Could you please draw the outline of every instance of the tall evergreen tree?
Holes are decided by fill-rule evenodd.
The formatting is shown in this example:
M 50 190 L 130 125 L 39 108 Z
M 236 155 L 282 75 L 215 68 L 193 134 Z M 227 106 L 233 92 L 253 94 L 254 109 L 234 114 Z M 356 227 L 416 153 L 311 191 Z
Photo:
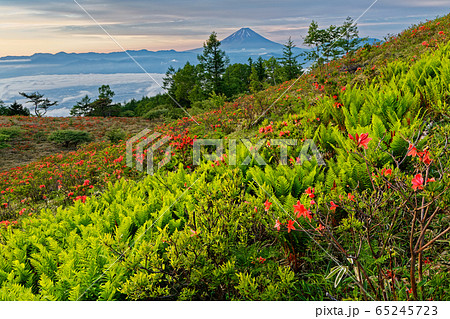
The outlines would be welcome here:
M 71 108 L 70 115 L 73 116 L 85 116 L 90 114 L 92 106 L 91 103 L 91 99 L 90 99 L 87 94 L 85 97 L 83 97 L 81 101 L 77 102 L 77 104 Z
M 200 98 L 197 91 L 201 84 L 198 75 L 198 68 L 188 62 L 187 62 L 184 67 L 180 69 L 173 75 L 172 80 L 172 84 L 168 92 L 172 95 L 179 104 L 184 107 L 189 107 L 193 101 L 191 99 L 195 101 Z
M 342 54 L 342 48 L 338 45 L 340 44 L 339 40 L 341 39 L 341 28 L 334 25 L 330 25 L 325 31 L 325 40 L 322 46 L 323 55 L 326 61 L 330 61 L 330 60 L 339 58 Z
M 255 93 L 261 90 L 262 90 L 263 86 L 261 82 L 259 80 L 258 73 L 255 67 L 252 67 L 250 78 L 250 91 L 251 93 Z
M 259 81 L 262 82 L 266 79 L 266 72 L 264 63 L 264 59 L 260 56 L 259 56 L 255 65 L 255 67 L 258 78 Z
M 304 39 L 304 43 L 308 46 L 313 48 L 312 50 L 306 53 L 306 59 L 310 61 L 314 61 L 318 64 L 322 64 L 323 60 L 322 56 L 323 46 L 328 40 L 329 42 L 328 36 L 326 30 L 319 29 L 318 23 L 313 20 L 310 25 L 306 36 Z
M 100 116 L 105 117 L 114 116 L 118 115 L 119 110 L 117 106 L 112 104 L 112 99 L 115 94 L 111 89 L 109 85 L 103 85 L 98 89 L 99 93 L 98 99 L 90 104 L 91 109 L 88 115 L 95 116 Z
M 280 59 L 280 63 L 282 67 L 285 76 L 285 80 L 290 80 L 298 77 L 302 72 L 302 66 L 297 60 L 300 55 L 295 55 L 293 51 L 295 45 L 290 36 L 283 49 L 283 55 Z
M 267 78 L 268 83 L 275 85 L 276 85 L 282 81 L 283 81 L 283 77 L 282 70 L 280 64 L 275 57 L 272 57 L 265 61 L 265 69 L 267 74 L 268 80 Z
M 250 68 L 250 71 L 253 66 L 253 60 L 250 56 L 248 59 L 248 64 Z
M 339 45 L 342 49 L 344 54 L 352 53 L 357 49 L 362 40 L 359 38 L 359 34 L 358 30 L 357 25 L 351 17 L 347 17 L 343 25 L 339 29 L 340 34 L 340 38 L 338 42 Z
M 212 32 L 208 40 L 203 46 L 203 53 L 197 56 L 199 63 L 201 67 L 204 71 L 204 82 L 205 88 L 207 92 L 214 92 L 219 94 L 224 92 L 223 81 L 223 75 L 229 62 L 229 60 L 224 51 L 220 49 L 221 42 L 217 38 L 217 34 L 214 32 Z
M 166 71 L 165 76 L 163 79 L 163 89 L 166 90 L 170 95 L 169 91 L 173 85 L 173 77 L 176 73 L 176 71 L 174 67 L 173 66 L 169 66 L 168 70 Z
M 350 53 L 356 50 L 361 41 L 358 37 L 358 32 L 357 27 L 352 18 L 348 17 L 342 26 L 331 25 L 326 29 L 319 29 L 317 22 L 312 21 L 309 27 L 308 33 L 304 40 L 305 44 L 314 48 L 306 54 L 307 60 L 316 62 L 317 66 L 332 59 L 338 58 L 344 54 Z

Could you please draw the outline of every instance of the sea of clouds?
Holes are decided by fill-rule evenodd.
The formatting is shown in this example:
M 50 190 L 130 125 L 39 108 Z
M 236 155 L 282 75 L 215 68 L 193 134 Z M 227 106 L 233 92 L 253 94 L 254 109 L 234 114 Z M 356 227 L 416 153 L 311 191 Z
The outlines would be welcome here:
M 16 101 L 30 107 L 30 104 L 25 104 L 26 100 L 18 93 L 21 92 L 31 93 L 36 91 L 43 94 L 52 101 L 58 101 L 58 105 L 48 111 L 47 116 L 68 116 L 71 108 L 87 94 L 94 101 L 98 95 L 98 88 L 102 85 L 109 85 L 115 93 L 114 102 L 126 102 L 132 99 L 139 99 L 145 96 L 153 96 L 164 91 L 161 87 L 164 74 L 154 73 L 149 74 L 141 73 L 123 73 L 121 74 L 82 74 L 42 75 L 24 76 L 0 79 L 0 99 L 7 105 Z

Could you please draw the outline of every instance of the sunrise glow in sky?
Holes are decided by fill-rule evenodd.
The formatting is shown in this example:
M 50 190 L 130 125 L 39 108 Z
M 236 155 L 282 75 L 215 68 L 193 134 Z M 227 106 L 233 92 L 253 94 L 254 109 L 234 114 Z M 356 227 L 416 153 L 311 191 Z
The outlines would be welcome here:
M 220 1 L 204 0 L 194 1 L 168 0 L 164 1 L 142 0 L 76 0 L 79 4 L 72 0 L 49 1 L 45 0 L 0 0 L 0 56 L 13 55 L 29 55 L 39 52 L 56 53 L 61 51 L 70 52 L 105 52 L 120 51 L 120 49 L 79 6 L 80 5 L 87 11 L 125 48 L 131 50 L 145 49 L 152 50 L 184 50 L 200 47 L 212 31 L 217 31 L 220 40 L 242 27 L 249 27 L 271 40 L 282 43 L 290 36 L 298 46 L 302 46 L 302 39 L 312 19 L 318 21 L 321 28 L 333 24 L 341 24 L 348 15 L 356 19 L 376 0 L 318 0 L 314 1 L 292 0 L 283 1 L 247 0 L 224 0 Z M 385 35 L 397 33 L 413 24 L 447 14 L 450 10 L 450 0 L 378 0 L 358 23 L 361 36 L 368 36 L 382 39 Z

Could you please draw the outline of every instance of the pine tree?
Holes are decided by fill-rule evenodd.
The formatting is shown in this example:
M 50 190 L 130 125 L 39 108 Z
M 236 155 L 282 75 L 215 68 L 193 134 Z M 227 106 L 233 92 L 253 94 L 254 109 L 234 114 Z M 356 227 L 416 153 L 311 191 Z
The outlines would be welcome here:
M 166 92 L 170 94 L 170 89 L 172 88 L 174 80 L 173 79 L 174 74 L 175 76 L 176 71 L 174 67 L 173 66 L 169 66 L 168 70 L 166 71 L 165 76 L 163 79 L 163 84 L 162 88 L 167 91 Z
M 264 63 L 264 59 L 260 56 L 259 56 L 255 65 L 255 67 L 258 77 L 259 81 L 261 82 L 265 81 L 266 77 L 266 72 Z
M 9 106 L 8 111 L 9 114 L 8 115 L 12 116 L 16 115 L 23 116 L 30 116 L 30 111 L 21 104 L 17 103 L 17 101 L 14 102 L 14 103 Z
M 198 75 L 198 68 L 188 62 L 187 62 L 184 67 L 178 70 L 172 77 L 172 83 L 170 88 L 168 92 L 172 95 L 179 104 L 184 107 L 189 107 L 191 103 L 191 98 L 195 99 L 195 100 L 199 99 L 198 92 L 192 92 L 197 89 L 200 85 L 200 81 Z
M 290 36 L 283 49 L 283 55 L 280 59 L 280 63 L 282 67 L 285 78 L 285 80 L 290 80 L 296 78 L 302 74 L 302 68 L 301 64 L 296 59 L 301 55 L 294 55 L 293 49 L 295 46 Z
M 84 116 L 89 115 L 89 114 L 91 111 L 91 101 L 87 94 L 85 97 L 83 97 L 81 101 L 77 102 L 77 104 L 71 108 L 70 115 L 73 116 Z
M 253 60 L 250 56 L 248 59 L 248 64 L 250 68 L 250 71 L 253 66 Z
M 34 106 L 34 112 L 37 117 L 41 117 L 47 113 L 48 109 L 52 106 L 53 106 L 57 105 L 57 101 L 52 102 L 47 98 L 43 98 L 44 95 L 37 92 L 31 93 L 32 94 L 27 94 L 23 92 L 18 93 L 28 99 L 27 103 L 32 103 Z
M 334 25 L 330 25 L 325 31 L 325 37 L 326 41 L 322 44 L 323 55 L 326 61 L 339 58 L 343 54 L 342 49 L 339 45 L 340 45 L 341 35 L 341 28 Z
M 283 78 L 282 69 L 279 62 L 273 57 L 270 58 L 264 62 L 267 75 L 268 79 L 268 83 L 275 85 L 276 85 L 282 81 L 283 81 Z
M 258 77 L 258 73 L 255 67 L 252 67 L 250 78 L 250 91 L 251 93 L 255 93 L 261 90 L 262 90 L 263 86 Z
M 217 34 L 214 32 L 212 32 L 208 40 L 203 46 L 203 51 L 202 55 L 197 56 L 199 63 L 201 67 L 204 71 L 204 85 L 207 92 L 214 92 L 219 94 L 224 92 L 223 81 L 222 77 L 224 73 L 229 62 L 229 60 L 224 51 L 220 49 L 221 42 L 217 40 Z
M 317 22 L 312 21 L 309 27 L 308 33 L 303 42 L 314 49 L 305 54 L 307 60 L 314 61 L 318 66 L 332 59 L 338 58 L 344 54 L 350 53 L 356 50 L 361 41 L 358 37 L 358 31 L 356 25 L 351 17 L 347 17 L 347 18 L 342 26 L 331 25 L 326 29 L 319 29 Z
M 224 81 L 224 92 L 227 97 L 231 97 L 235 96 L 239 94 L 248 92 L 249 84 L 249 80 L 251 69 L 249 65 L 245 64 L 236 63 L 228 66 L 225 72 L 223 77 Z
M 322 64 L 322 56 L 323 44 L 328 41 L 326 31 L 318 28 L 318 23 L 313 20 L 310 25 L 308 31 L 307 35 L 304 40 L 304 44 L 308 46 L 314 48 L 305 54 L 307 60 L 311 61 L 315 61 L 319 64 Z
M 102 117 L 116 116 L 118 112 L 118 106 L 112 104 L 112 99 L 115 94 L 111 89 L 109 85 L 103 85 L 98 89 L 99 93 L 98 99 L 90 104 L 91 108 L 88 115 L 93 116 L 104 116 Z
M 354 52 L 358 47 L 362 39 L 359 39 L 359 34 L 358 30 L 357 25 L 351 17 L 347 17 L 343 25 L 339 28 L 340 36 L 339 45 L 342 49 L 344 54 L 348 54 Z

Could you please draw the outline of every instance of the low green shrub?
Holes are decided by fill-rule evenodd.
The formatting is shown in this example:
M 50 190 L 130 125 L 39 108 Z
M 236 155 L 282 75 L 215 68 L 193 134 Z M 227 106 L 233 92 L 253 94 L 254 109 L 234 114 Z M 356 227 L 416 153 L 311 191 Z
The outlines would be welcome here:
M 106 136 L 107 136 L 110 142 L 115 144 L 121 141 L 125 141 L 127 137 L 127 133 L 121 128 L 112 128 L 106 132 Z
M 0 149 L 9 147 L 10 146 L 7 142 L 19 136 L 24 133 L 24 129 L 23 131 L 20 127 L 12 126 L 10 127 L 6 127 L 0 128 Z
M 10 139 L 17 137 L 24 133 L 24 130 L 19 127 L 15 126 L 10 126 L 12 127 L 6 127 L 0 128 L 0 134 L 2 135 L 6 135 Z
M 9 136 L 5 134 L 1 134 L 0 132 L 0 149 L 5 148 L 10 146 L 6 143 L 9 139 Z
M 71 130 L 58 130 L 53 132 L 49 135 L 48 140 L 58 144 L 60 144 L 64 147 L 75 146 L 79 144 L 88 142 L 92 141 L 92 137 L 89 133 L 85 131 Z
M 158 118 L 163 117 L 167 115 L 169 111 L 168 110 L 168 109 L 163 108 L 165 109 L 153 109 L 144 114 L 142 117 L 146 119 L 151 120 Z
M 125 110 L 127 111 L 122 111 L 119 116 L 122 117 L 135 117 L 136 115 L 134 111 L 130 110 Z

